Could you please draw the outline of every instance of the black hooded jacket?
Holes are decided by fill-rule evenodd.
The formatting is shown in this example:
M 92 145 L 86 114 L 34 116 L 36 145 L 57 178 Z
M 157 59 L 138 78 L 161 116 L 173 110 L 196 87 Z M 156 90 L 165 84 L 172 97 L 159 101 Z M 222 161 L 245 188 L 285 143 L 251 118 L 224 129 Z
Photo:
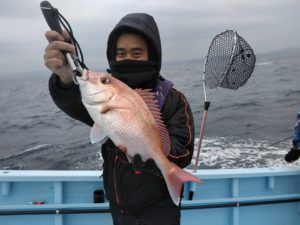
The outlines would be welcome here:
M 115 47 L 118 37 L 122 34 L 128 32 L 134 32 L 141 35 L 145 39 L 148 44 L 148 50 L 154 49 L 155 59 L 157 63 L 157 72 L 159 73 L 161 66 L 161 59 L 162 55 L 161 50 L 161 44 L 159 32 L 158 28 L 152 16 L 144 13 L 132 13 L 122 18 L 122 19 L 115 27 L 110 34 L 108 39 L 107 48 L 107 52 L 106 50 L 108 62 L 114 61 L 115 53 Z
M 158 204 L 164 207 L 175 207 L 168 192 L 165 181 L 159 174 L 144 172 L 139 175 L 134 172 L 132 166 L 128 161 L 125 155 L 109 140 L 102 145 L 102 155 L 104 160 L 103 167 L 103 178 L 106 195 L 111 205 L 119 208 L 124 212 L 132 213 L 139 212 L 145 208 L 150 207 L 154 207 Z M 194 124 L 191 110 L 187 101 L 183 94 L 172 87 L 162 109 L 162 116 L 169 133 L 171 142 L 171 151 L 167 158 L 183 168 L 190 164 L 193 155 L 194 139 Z M 113 60 L 113 49 L 118 36 L 129 28 L 134 30 L 139 33 L 149 41 L 155 52 L 157 63 L 157 72 L 159 73 L 161 66 L 161 46 L 159 34 L 155 21 L 150 15 L 137 13 L 125 16 L 116 26 L 111 33 L 108 40 L 107 55 L 108 61 Z M 92 126 L 93 122 L 87 111 L 82 104 L 79 88 L 74 84 L 65 88 L 61 83 L 57 75 L 53 74 L 49 81 L 49 85 L 50 93 L 56 105 L 69 116 L 86 124 Z

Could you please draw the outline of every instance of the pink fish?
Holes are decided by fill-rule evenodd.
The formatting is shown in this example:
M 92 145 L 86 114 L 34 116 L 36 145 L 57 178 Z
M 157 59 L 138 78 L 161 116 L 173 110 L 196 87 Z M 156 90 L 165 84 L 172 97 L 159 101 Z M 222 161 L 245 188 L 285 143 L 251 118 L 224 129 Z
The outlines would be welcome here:
M 148 90 L 137 89 L 133 90 L 124 83 L 113 77 L 103 73 L 98 73 L 84 70 L 83 76 L 77 78 L 81 93 L 83 103 L 94 122 L 90 135 L 92 143 L 98 143 L 102 144 L 109 138 L 113 141 L 115 145 L 126 150 L 127 159 L 131 162 L 134 155 L 140 154 L 143 161 L 152 158 L 162 173 L 165 180 L 171 197 L 175 204 L 179 205 L 182 184 L 187 181 L 191 181 L 203 183 L 203 181 L 169 161 L 167 157 L 170 151 L 170 140 L 168 132 L 164 124 L 161 119 L 161 115 L 153 93 Z

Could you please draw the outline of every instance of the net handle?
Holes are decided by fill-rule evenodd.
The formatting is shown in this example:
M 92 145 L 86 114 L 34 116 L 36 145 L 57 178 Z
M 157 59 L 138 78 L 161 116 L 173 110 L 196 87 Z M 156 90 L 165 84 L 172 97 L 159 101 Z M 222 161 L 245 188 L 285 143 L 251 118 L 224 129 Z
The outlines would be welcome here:
M 201 127 L 199 137 L 199 144 L 198 144 L 196 160 L 194 170 L 195 174 L 197 172 L 197 168 L 198 168 L 200 152 L 202 144 L 202 142 L 204 135 L 205 128 L 207 117 L 209 107 L 210 103 L 209 101 L 206 101 L 204 105 L 205 110 L 204 111 L 202 119 Z

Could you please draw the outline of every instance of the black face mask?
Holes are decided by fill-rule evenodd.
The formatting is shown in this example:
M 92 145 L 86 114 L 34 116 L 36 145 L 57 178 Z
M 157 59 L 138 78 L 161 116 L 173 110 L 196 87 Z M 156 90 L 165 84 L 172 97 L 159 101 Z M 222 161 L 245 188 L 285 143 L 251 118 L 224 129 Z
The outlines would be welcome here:
M 130 87 L 134 89 L 135 88 L 154 88 L 158 80 L 158 78 L 159 74 L 158 74 L 156 66 L 156 62 L 152 61 L 127 60 L 123 60 L 119 61 L 111 61 L 109 62 L 110 68 L 112 75 L 126 84 Z

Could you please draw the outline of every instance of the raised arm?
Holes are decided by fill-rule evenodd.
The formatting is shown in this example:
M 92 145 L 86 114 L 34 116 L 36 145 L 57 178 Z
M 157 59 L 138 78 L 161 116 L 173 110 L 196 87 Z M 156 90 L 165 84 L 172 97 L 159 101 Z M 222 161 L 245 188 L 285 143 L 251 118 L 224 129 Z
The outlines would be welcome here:
M 73 83 L 72 78 L 72 72 L 66 61 L 65 57 L 61 51 L 67 51 L 74 55 L 75 47 L 71 44 L 64 41 L 69 39 L 67 32 L 63 31 L 63 36 L 58 33 L 54 31 L 47 31 L 45 35 L 49 43 L 45 50 L 44 59 L 45 64 L 53 73 L 49 80 L 49 88 L 50 94 L 53 100 L 58 107 L 68 115 L 73 118 L 89 125 L 89 126 L 93 126 L 93 122 L 85 108 L 82 103 L 81 98 L 80 92 L 78 86 Z

